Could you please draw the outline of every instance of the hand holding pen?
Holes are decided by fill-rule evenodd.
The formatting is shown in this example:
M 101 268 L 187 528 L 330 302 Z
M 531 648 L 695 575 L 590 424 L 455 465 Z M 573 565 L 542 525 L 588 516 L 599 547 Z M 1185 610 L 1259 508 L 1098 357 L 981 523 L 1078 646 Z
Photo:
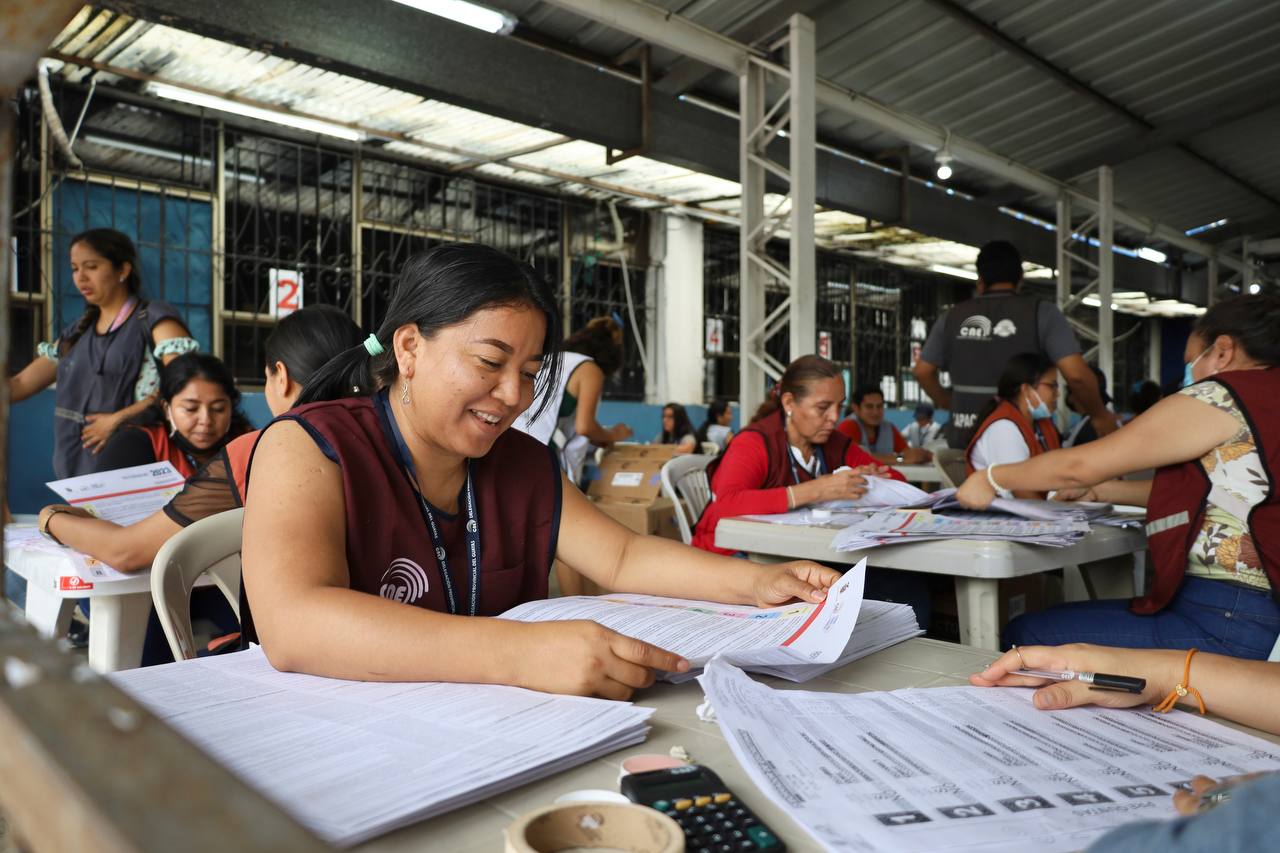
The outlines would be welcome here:
M 1033 696 L 1034 705 L 1041 710 L 1055 710 L 1091 704 L 1107 707 L 1132 707 L 1159 701 L 1159 680 L 1151 677 L 1163 673 L 1164 660 L 1150 651 L 1074 644 L 1063 646 L 1027 646 L 1009 650 L 982 672 L 970 676 L 970 682 L 978 687 L 1018 686 L 1039 688 Z

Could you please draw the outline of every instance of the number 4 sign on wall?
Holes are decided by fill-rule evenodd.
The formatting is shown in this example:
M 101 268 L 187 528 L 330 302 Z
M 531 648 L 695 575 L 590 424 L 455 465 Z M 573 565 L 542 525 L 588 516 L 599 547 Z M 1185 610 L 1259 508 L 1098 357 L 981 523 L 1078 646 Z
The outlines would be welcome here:
M 303 307 L 303 274 L 301 270 L 292 270 L 271 268 L 269 272 L 270 291 L 269 300 L 271 317 L 278 319 L 286 316 Z

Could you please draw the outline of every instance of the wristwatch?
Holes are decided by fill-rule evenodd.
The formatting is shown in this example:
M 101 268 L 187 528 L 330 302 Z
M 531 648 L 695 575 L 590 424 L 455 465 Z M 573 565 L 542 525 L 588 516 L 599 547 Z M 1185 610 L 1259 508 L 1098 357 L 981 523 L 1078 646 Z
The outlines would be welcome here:
M 62 547 L 68 547 L 58 539 L 48 528 L 52 518 L 58 514 L 70 512 L 69 508 L 56 508 L 51 510 L 42 523 L 40 524 L 38 529 L 40 534 L 47 539 Z

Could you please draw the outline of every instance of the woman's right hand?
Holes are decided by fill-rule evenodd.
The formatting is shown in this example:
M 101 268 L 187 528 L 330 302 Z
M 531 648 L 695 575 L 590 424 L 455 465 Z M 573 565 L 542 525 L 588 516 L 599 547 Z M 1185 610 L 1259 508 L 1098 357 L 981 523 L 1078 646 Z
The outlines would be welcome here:
M 852 469 L 845 469 L 820 477 L 813 481 L 818 487 L 818 495 L 813 501 L 844 500 L 854 500 L 863 496 L 867 489 L 866 481 L 864 475 Z
M 679 656 L 643 641 L 621 634 L 592 621 L 575 620 L 528 623 L 523 626 L 529 633 L 529 643 L 522 642 L 520 669 L 512 683 L 531 689 L 554 693 L 588 696 L 617 700 L 629 700 L 635 690 L 653 685 L 656 671 L 683 672 L 688 670 L 689 662 Z
M 610 428 L 611 440 L 615 442 L 627 440 L 633 436 L 633 431 L 627 424 L 619 423 Z

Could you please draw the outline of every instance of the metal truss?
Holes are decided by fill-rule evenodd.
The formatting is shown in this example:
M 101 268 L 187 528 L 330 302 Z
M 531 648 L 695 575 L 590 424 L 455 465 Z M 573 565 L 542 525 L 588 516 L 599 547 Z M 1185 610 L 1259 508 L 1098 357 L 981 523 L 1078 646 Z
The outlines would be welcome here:
M 792 15 L 786 34 L 769 51 L 785 48 L 787 66 L 748 54 L 739 70 L 740 88 L 740 171 L 742 188 L 740 238 L 740 403 L 743 412 L 752 412 L 764 398 L 767 379 L 778 379 L 786 367 L 766 352 L 766 341 L 789 326 L 790 358 L 813 352 L 816 340 L 816 264 L 814 215 L 816 200 L 816 73 L 814 24 L 808 17 Z M 790 238 L 789 264 L 786 268 L 766 253 L 767 243 L 787 225 Z M 788 192 L 767 212 L 765 202 L 767 175 L 787 183 Z M 789 296 L 766 315 L 765 290 L 771 279 L 787 287 Z M 789 140 L 789 163 L 784 165 L 769 157 L 770 147 L 780 136 Z M 769 84 L 780 79 L 787 86 L 772 104 L 767 106 Z

